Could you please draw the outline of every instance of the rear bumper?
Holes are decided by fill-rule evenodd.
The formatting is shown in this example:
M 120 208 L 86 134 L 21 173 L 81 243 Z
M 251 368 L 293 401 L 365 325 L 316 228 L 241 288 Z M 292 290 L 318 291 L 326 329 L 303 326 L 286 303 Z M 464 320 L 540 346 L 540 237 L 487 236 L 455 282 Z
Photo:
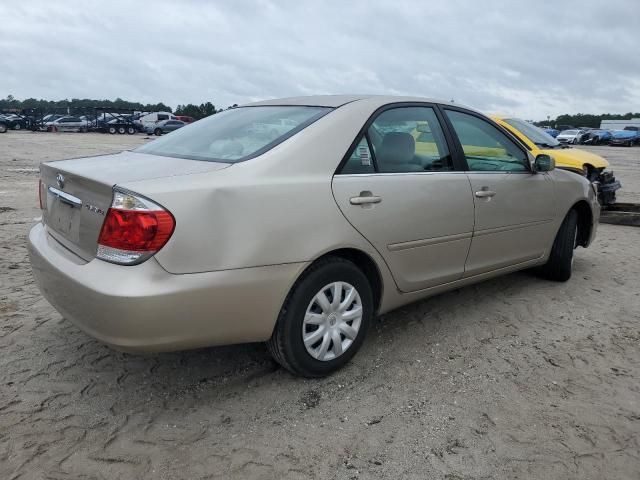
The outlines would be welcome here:
M 67 250 L 49 235 L 42 224 L 36 224 L 29 233 L 29 253 L 35 279 L 44 297 L 65 317 L 91 336 L 118 349 L 130 351 L 164 351 L 267 340 L 271 334 L 284 299 L 293 283 L 306 264 L 299 263 L 202 273 L 176 275 L 166 272 L 153 258 L 142 264 L 134 266 L 119 266 L 96 259 L 86 263 Z

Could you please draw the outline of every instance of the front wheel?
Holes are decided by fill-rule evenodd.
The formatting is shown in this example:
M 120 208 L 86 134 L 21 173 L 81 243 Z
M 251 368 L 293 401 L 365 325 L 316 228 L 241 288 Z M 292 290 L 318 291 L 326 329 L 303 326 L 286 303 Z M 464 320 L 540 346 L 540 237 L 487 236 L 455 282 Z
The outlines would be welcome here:
M 2 123 L 0 123 L 0 133 L 5 133 L 7 131 L 7 127 L 6 124 Z
M 132 135 L 136 133 L 136 129 L 132 126 L 129 126 L 127 129 L 127 133 L 130 135 Z
M 357 352 L 363 342 L 373 314 L 373 296 L 371 286 L 362 271 L 353 262 L 337 257 L 329 257 L 310 267 L 292 289 L 281 311 L 271 338 L 266 345 L 275 360 L 292 373 L 306 377 L 318 377 L 325 376 L 344 366 Z
M 110 126 L 108 129 L 108 133 L 111 134 L 115 134 L 117 133 L 117 129 L 113 126 Z
M 14 130 L 21 130 L 22 126 L 20 123 L 16 123 L 14 126 Z
M 546 279 L 557 281 L 566 281 L 571 278 L 574 256 L 574 250 L 577 245 L 577 235 L 578 231 L 577 226 L 578 216 L 576 211 L 572 209 L 564 219 L 553 244 L 549 259 L 545 265 L 541 267 L 540 272 Z
M 162 134 L 162 130 L 160 128 L 156 128 L 154 131 L 154 135 L 159 136 L 163 135 Z

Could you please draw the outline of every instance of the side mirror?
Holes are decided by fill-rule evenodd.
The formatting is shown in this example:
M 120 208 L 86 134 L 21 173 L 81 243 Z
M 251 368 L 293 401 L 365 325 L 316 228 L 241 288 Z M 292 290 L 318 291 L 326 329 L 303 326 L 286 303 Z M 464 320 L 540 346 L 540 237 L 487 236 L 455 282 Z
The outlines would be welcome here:
M 551 171 L 555 169 L 555 161 L 553 157 L 545 154 L 541 154 L 535 157 L 534 168 L 536 172 L 547 172 Z

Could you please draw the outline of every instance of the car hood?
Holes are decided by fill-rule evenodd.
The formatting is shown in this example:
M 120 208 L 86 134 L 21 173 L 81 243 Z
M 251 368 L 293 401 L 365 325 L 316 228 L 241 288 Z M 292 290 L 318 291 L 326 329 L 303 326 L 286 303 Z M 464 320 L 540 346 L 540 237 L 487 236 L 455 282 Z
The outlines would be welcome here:
M 600 156 L 578 148 L 569 148 L 565 149 L 560 148 L 556 149 L 541 149 L 539 152 L 552 156 L 555 160 L 557 166 L 561 168 L 573 168 L 577 170 L 582 170 L 584 164 L 591 165 L 596 168 L 606 168 L 609 166 L 609 162 Z

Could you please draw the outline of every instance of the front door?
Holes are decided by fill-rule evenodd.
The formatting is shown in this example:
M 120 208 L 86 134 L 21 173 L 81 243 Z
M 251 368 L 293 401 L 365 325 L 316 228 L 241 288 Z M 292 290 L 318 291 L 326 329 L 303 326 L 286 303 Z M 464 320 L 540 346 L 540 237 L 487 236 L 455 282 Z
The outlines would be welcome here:
M 465 269 L 465 276 L 471 276 L 542 257 L 552 245 L 555 233 L 553 225 L 554 209 L 554 185 L 548 173 L 532 173 L 526 151 L 496 127 L 484 119 L 467 112 L 445 109 L 445 113 L 457 137 L 467 164 L 467 172 L 475 204 L 475 225 L 472 243 Z
M 390 107 L 375 117 L 365 133 L 353 147 L 348 158 L 334 177 L 332 187 L 338 206 L 347 219 L 377 250 L 385 260 L 400 290 L 410 292 L 453 281 L 462 277 L 466 258 L 470 247 L 474 218 L 473 198 L 467 177 L 462 171 L 456 171 L 441 125 L 433 108 L 425 106 Z

